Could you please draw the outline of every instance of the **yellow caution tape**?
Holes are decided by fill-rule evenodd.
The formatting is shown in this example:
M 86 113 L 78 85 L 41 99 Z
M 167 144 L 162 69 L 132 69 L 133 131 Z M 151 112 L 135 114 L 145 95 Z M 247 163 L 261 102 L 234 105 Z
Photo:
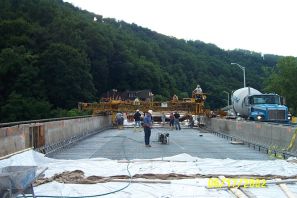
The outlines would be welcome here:
M 297 134 L 297 128 L 296 128 L 292 137 L 289 145 L 287 149 L 289 152 L 291 150 L 295 142 Z

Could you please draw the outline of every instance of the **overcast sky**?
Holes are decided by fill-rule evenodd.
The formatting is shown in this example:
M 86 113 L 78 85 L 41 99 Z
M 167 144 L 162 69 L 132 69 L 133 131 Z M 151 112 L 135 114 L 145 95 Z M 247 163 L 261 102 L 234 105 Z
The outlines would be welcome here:
M 76 6 L 81 8 L 103 16 L 105 18 L 114 18 L 118 20 L 122 20 L 128 23 L 134 23 L 138 25 L 166 35 L 189 40 L 199 40 L 208 43 L 212 43 L 223 49 L 232 49 L 239 48 L 264 53 L 288 56 L 297 56 L 297 0 L 63 0 L 71 3 Z

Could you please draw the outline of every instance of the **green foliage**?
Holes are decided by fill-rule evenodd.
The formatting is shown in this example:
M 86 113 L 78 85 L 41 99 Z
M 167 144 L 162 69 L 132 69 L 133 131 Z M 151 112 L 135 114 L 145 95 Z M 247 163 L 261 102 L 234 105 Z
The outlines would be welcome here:
M 179 94 L 178 95 L 180 99 L 186 98 L 189 98 L 189 94 L 186 92 L 182 92 Z
M 81 116 L 86 115 L 91 115 L 91 112 L 85 111 L 80 111 L 77 109 L 72 109 L 67 112 L 67 117 Z
M 92 77 L 90 73 L 89 74 L 90 66 L 86 54 L 81 52 L 74 48 L 70 46 L 63 44 L 52 44 L 41 54 L 40 61 L 41 68 L 40 75 L 44 82 L 45 87 L 49 101 L 57 107 L 65 108 L 69 108 L 73 107 L 77 105 L 77 101 L 88 100 L 92 100 L 94 97 L 95 90 L 94 86 L 92 82 Z
M 31 120 L 47 118 L 50 114 L 51 106 L 47 101 L 39 100 L 34 98 L 26 97 L 23 96 L 14 92 L 9 95 L 9 96 L 7 101 L 5 105 L 1 106 L 1 121 L 4 122 L 20 121 L 27 120 Z
M 77 109 L 73 109 L 67 110 L 59 108 L 52 110 L 51 113 L 51 117 L 59 118 L 64 117 L 73 117 L 78 116 L 91 115 L 92 112 L 88 111 L 80 111 Z
M 266 90 L 271 92 L 275 92 L 285 97 L 286 99 L 287 104 L 290 108 L 292 111 L 292 113 L 296 114 L 297 112 L 297 94 L 296 96 L 297 90 L 296 82 L 297 70 L 297 62 L 296 58 L 292 57 L 286 57 L 281 59 L 280 59 L 276 67 L 272 72 L 268 79 L 266 81 Z
M 159 95 L 158 94 L 154 96 L 154 101 L 160 101 L 158 102 L 164 101 L 168 101 L 168 98 L 164 97 L 165 96 Z
M 7 98 L 10 93 L 14 91 L 28 97 L 40 97 L 44 95 L 43 88 L 41 84 L 41 81 L 38 76 L 39 74 L 39 69 L 36 65 L 36 63 L 38 56 L 33 54 L 29 52 L 22 46 L 20 47 L 6 48 L 1 50 L 0 55 L 0 86 L 1 94 L 2 98 Z
M 248 85 L 260 90 L 263 88 L 263 79 L 270 75 L 271 69 L 280 57 L 272 55 L 263 56 L 258 53 L 242 50 L 225 51 L 212 44 L 207 44 L 200 41 L 187 41 L 165 36 L 136 25 L 110 19 L 81 10 L 61 0 L 0 0 L 0 116 L 0 122 L 8 120 L 13 121 L 37 118 L 70 116 L 80 114 L 70 109 L 76 108 L 78 102 L 93 102 L 105 92 L 114 88 L 120 91 L 126 90 L 151 89 L 155 95 L 155 99 L 170 99 L 175 93 L 181 98 L 191 96 L 192 91 L 198 83 L 208 95 L 206 106 L 210 108 L 219 108 L 225 105 L 223 90 L 230 92 L 241 87 L 243 81 L 240 69 L 229 63 L 236 62 L 246 67 L 246 77 Z M 287 98 L 288 102 L 294 100 L 293 96 Z M 95 16 L 98 20 L 94 21 Z

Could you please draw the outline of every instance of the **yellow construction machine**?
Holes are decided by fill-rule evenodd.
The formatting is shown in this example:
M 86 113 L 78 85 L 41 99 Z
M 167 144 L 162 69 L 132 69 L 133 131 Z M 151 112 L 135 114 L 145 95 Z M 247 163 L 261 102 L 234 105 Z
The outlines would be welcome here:
M 156 102 L 152 100 L 150 101 L 141 101 L 137 98 L 134 100 L 116 100 L 113 98 L 104 98 L 99 101 L 101 102 L 89 103 L 79 103 L 78 106 L 79 110 L 91 111 L 93 115 L 108 114 L 113 116 L 113 120 L 117 112 L 122 112 L 127 114 L 128 120 L 133 121 L 133 114 L 137 109 L 143 112 L 147 112 L 150 109 L 157 113 L 157 112 L 162 113 L 168 114 L 171 112 L 179 112 L 184 115 L 182 119 L 187 119 L 195 115 L 199 116 L 204 115 L 208 115 L 209 111 L 204 108 L 204 103 L 206 99 L 206 94 L 202 92 L 199 84 L 196 89 L 192 93 L 192 98 L 183 98 L 182 100 L 178 100 L 178 96 L 174 95 L 171 101 L 160 102 Z
M 175 112 L 173 111 L 184 112 L 193 115 L 204 115 L 208 112 L 204 108 L 204 102 L 206 98 L 206 94 L 202 93 L 192 95 L 192 98 L 186 98 L 179 100 L 174 99 L 170 101 L 161 102 L 147 101 L 142 101 L 136 100 L 132 101 L 114 100 L 112 98 L 101 100 L 100 102 L 90 103 L 79 103 L 77 107 L 81 110 L 85 110 L 90 111 L 94 114 L 92 115 L 105 114 L 110 114 L 118 112 L 124 112 L 129 113 L 134 112 L 138 109 L 144 112 L 146 112 L 150 109 L 156 112 Z

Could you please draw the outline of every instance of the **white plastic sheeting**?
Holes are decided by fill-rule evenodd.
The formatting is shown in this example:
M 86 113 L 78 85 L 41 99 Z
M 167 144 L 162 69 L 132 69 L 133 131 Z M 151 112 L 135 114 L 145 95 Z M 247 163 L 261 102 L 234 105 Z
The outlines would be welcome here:
M 267 175 L 292 176 L 297 175 L 297 164 L 288 162 L 284 160 L 253 161 L 243 160 L 221 159 L 203 159 L 191 156 L 187 154 L 181 154 L 171 157 L 167 157 L 162 159 L 132 160 L 129 165 L 129 170 L 131 175 L 140 174 L 164 174 L 171 173 L 192 175 L 195 174 L 201 174 L 206 175 L 210 174 L 230 176 L 243 175 Z M 82 170 L 86 176 L 96 175 L 102 176 L 128 175 L 127 168 L 128 163 L 101 158 L 74 160 L 59 160 L 47 158 L 42 154 L 32 151 L 28 151 L 0 161 L 0 167 L 15 165 L 35 165 L 41 167 L 49 167 L 45 174 L 46 177 L 50 177 L 55 174 L 67 171 Z M 149 183 L 133 183 L 127 188 L 119 192 L 109 195 L 109 197 L 232 197 L 233 195 L 225 189 L 207 189 L 208 178 L 197 178 L 195 179 L 189 179 L 171 180 L 171 184 Z M 106 193 L 122 188 L 128 184 L 125 182 L 113 182 L 93 184 L 65 184 L 56 182 L 52 182 L 35 187 L 35 194 L 40 195 L 67 196 L 75 196 L 90 195 Z M 270 185 L 266 188 L 253 188 L 245 189 L 259 197 L 286 197 L 277 185 Z M 288 184 L 289 189 L 296 194 L 297 184 Z

